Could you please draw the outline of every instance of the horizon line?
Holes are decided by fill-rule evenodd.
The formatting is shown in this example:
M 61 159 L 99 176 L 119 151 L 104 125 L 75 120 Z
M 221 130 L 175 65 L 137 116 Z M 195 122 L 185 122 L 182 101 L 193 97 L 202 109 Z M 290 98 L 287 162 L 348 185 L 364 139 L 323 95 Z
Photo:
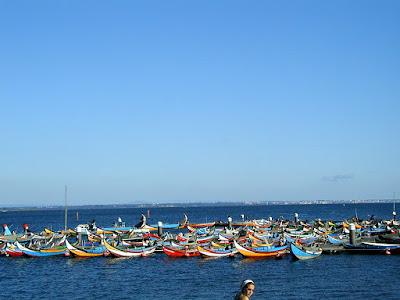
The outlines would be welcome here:
M 170 202 L 155 202 L 151 203 L 147 202 L 135 203 L 120 203 L 98 204 L 72 204 L 67 206 L 68 208 L 99 209 L 105 207 L 123 208 L 128 207 L 136 208 L 157 207 L 180 207 L 213 206 L 217 205 L 222 206 L 227 206 L 231 205 L 235 206 L 244 205 L 251 206 L 274 205 L 295 205 L 336 204 L 340 204 L 385 203 L 397 203 L 400 199 L 370 199 L 348 200 L 324 200 L 287 200 L 265 201 L 214 201 L 206 202 L 208 201 Z M 61 205 L 43 205 L 39 206 L 35 205 L 2 206 L 0 206 L 0 210 L 4 212 L 4 210 L 26 210 L 33 209 L 37 210 L 44 209 L 63 209 L 66 207 L 60 204 Z

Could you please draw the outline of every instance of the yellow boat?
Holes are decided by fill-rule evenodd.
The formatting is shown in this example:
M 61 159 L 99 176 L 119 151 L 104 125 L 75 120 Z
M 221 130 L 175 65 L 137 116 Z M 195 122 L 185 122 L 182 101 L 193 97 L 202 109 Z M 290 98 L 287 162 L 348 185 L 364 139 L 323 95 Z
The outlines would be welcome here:
M 85 257 L 87 258 L 92 257 L 96 257 L 103 256 L 105 251 L 105 247 L 104 246 L 100 246 L 90 249 L 80 249 L 70 244 L 68 240 L 65 241 L 68 250 L 69 252 L 78 257 Z
M 288 246 L 286 245 L 279 247 L 260 247 L 252 248 L 242 245 L 241 246 L 238 242 L 234 241 L 234 244 L 236 248 L 243 256 L 248 257 L 275 257 L 280 256 L 286 253 Z

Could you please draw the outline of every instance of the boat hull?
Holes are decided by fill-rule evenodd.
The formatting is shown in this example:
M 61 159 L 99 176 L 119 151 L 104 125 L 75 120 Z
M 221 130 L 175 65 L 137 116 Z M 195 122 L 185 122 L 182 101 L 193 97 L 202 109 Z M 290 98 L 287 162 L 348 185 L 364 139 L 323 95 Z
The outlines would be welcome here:
M 22 251 L 24 255 L 31 257 L 47 257 L 52 256 L 65 255 L 67 249 L 66 247 L 64 248 L 58 249 L 60 248 L 49 249 L 35 250 L 27 248 L 19 243 L 20 242 L 16 242 L 16 247 Z
M 144 248 L 139 250 L 132 250 L 134 249 L 128 250 L 123 250 L 115 247 L 110 244 L 105 240 L 104 241 L 104 245 L 108 251 L 109 252 L 114 256 L 117 257 L 123 257 L 127 258 L 134 257 L 139 257 L 148 256 L 155 252 L 156 246 Z
M 300 260 L 304 260 L 313 259 L 319 257 L 322 253 L 322 249 L 314 251 L 312 250 L 306 250 L 306 249 L 292 243 L 291 242 L 290 248 L 292 255 L 296 258 Z
M 235 241 L 234 240 L 234 244 L 236 248 L 243 256 L 247 257 L 251 257 L 255 258 L 260 257 L 275 257 L 280 256 L 285 254 L 287 249 L 287 246 L 272 248 L 271 247 L 269 251 L 265 250 L 263 251 L 259 251 L 262 249 L 257 250 L 253 248 L 246 247 L 241 245 Z
M 68 251 L 71 253 L 75 256 L 78 257 L 90 258 L 91 257 L 98 257 L 103 256 L 105 252 L 105 248 L 104 246 L 96 247 L 90 250 L 82 249 L 76 247 L 71 244 L 70 243 L 68 240 L 65 241 Z
M 200 252 L 196 249 L 177 249 L 165 246 L 163 246 L 163 252 L 167 255 L 171 257 L 193 257 L 200 256 Z
M 223 248 L 212 249 L 210 248 L 206 248 L 199 246 L 197 248 L 201 255 L 205 257 L 233 257 L 239 251 L 235 248 L 226 250 Z

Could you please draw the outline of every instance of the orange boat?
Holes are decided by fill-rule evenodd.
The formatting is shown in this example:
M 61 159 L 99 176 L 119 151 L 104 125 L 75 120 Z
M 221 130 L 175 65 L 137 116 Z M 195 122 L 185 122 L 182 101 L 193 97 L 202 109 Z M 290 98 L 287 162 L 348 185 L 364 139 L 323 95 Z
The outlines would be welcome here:
M 287 251 L 288 246 L 286 245 L 278 247 L 272 246 L 273 247 L 268 246 L 258 247 L 249 247 L 242 245 L 241 246 L 238 242 L 234 241 L 234 244 L 236 248 L 243 256 L 248 257 L 275 257 L 280 256 L 286 253 Z

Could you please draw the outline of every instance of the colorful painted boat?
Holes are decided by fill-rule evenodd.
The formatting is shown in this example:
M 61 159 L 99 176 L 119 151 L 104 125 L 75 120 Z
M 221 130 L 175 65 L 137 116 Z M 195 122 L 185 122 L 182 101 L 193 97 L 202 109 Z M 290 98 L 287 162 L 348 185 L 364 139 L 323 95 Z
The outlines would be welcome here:
M 345 244 L 344 247 L 349 253 L 362 253 L 369 254 L 367 253 L 374 254 L 399 254 L 400 252 L 400 244 L 374 243 L 376 242 L 362 242 L 362 243 L 351 245 L 353 244 Z
M 214 226 L 216 222 L 212 222 L 208 223 L 198 223 L 187 225 L 193 228 L 199 228 L 210 227 Z
M 61 255 L 65 255 L 67 248 L 63 246 L 54 247 L 54 248 L 41 249 L 37 250 L 28 248 L 24 246 L 17 241 L 15 244 L 19 250 L 20 249 L 23 253 L 24 255 L 32 257 L 44 257 Z
M 65 242 L 67 248 L 70 254 L 71 253 L 77 257 L 96 257 L 103 256 L 105 253 L 106 248 L 103 245 L 91 247 L 80 247 L 72 245 L 67 239 Z
M 322 254 L 322 249 L 320 248 L 305 247 L 291 243 L 290 245 L 290 249 L 293 256 L 298 259 L 300 260 L 304 260 L 316 258 Z
M 104 240 L 103 242 L 105 247 L 113 256 L 118 257 L 124 257 L 128 258 L 131 257 L 135 257 L 148 256 L 155 252 L 156 246 L 147 247 L 135 248 L 122 248 L 113 246 L 106 241 L 108 240 Z
M 200 256 L 200 252 L 196 249 L 198 248 L 192 249 L 194 248 L 179 249 L 164 245 L 163 248 L 163 252 L 167 255 L 171 257 L 193 257 Z
M 397 233 L 390 233 L 392 234 L 387 234 L 379 235 L 377 239 L 378 242 L 393 244 L 400 244 L 400 235 Z
M 237 249 L 243 256 L 248 257 L 275 257 L 283 255 L 286 253 L 288 246 L 286 245 L 278 247 L 258 247 L 254 248 L 248 247 L 244 245 L 240 245 L 237 241 L 234 241 L 234 244 Z
M 223 248 L 209 248 L 198 246 L 197 249 L 203 257 L 233 257 L 239 251 L 235 248 L 227 248 L 229 249 Z
M 336 236 L 332 235 L 327 235 L 328 242 L 334 245 L 342 245 L 349 242 L 349 239 L 350 238 L 337 235 Z
M 361 231 L 364 233 L 372 235 L 375 235 L 389 233 L 389 232 L 386 227 L 377 227 L 379 228 L 368 227 Z
M 166 229 L 176 229 L 180 228 L 180 223 L 161 223 L 161 228 Z M 159 227 L 158 224 L 151 224 L 150 226 L 154 228 L 158 228 Z
M 14 243 L 15 241 L 26 242 L 32 240 L 33 236 L 40 237 L 29 230 L 29 228 L 28 224 L 24 224 L 22 225 L 23 229 L 23 233 L 16 233 L 15 231 L 11 231 L 7 224 L 3 224 L 3 234 L 0 234 L 0 241 L 3 242 Z
M 23 256 L 24 253 L 16 246 L 13 244 L 7 243 L 5 250 L 6 256 L 17 257 Z
M 195 241 L 179 242 L 171 240 L 163 243 L 164 246 L 170 247 L 174 249 L 185 249 L 185 247 L 190 249 L 195 248 L 196 248 L 197 244 Z
M 130 226 L 121 226 L 119 227 L 107 227 L 97 228 L 97 232 L 98 234 L 100 230 L 100 233 L 107 232 L 105 233 L 112 232 L 124 232 L 126 233 L 135 229 L 134 227 Z
M 214 235 L 210 235 L 208 236 L 198 237 L 196 238 L 196 242 L 199 244 L 205 244 L 209 243 L 215 238 Z
M 214 242 L 216 241 L 211 241 L 210 246 L 213 248 L 226 248 L 227 246 L 231 244 L 233 245 L 233 240 L 232 242 L 226 241 L 222 241 Z

